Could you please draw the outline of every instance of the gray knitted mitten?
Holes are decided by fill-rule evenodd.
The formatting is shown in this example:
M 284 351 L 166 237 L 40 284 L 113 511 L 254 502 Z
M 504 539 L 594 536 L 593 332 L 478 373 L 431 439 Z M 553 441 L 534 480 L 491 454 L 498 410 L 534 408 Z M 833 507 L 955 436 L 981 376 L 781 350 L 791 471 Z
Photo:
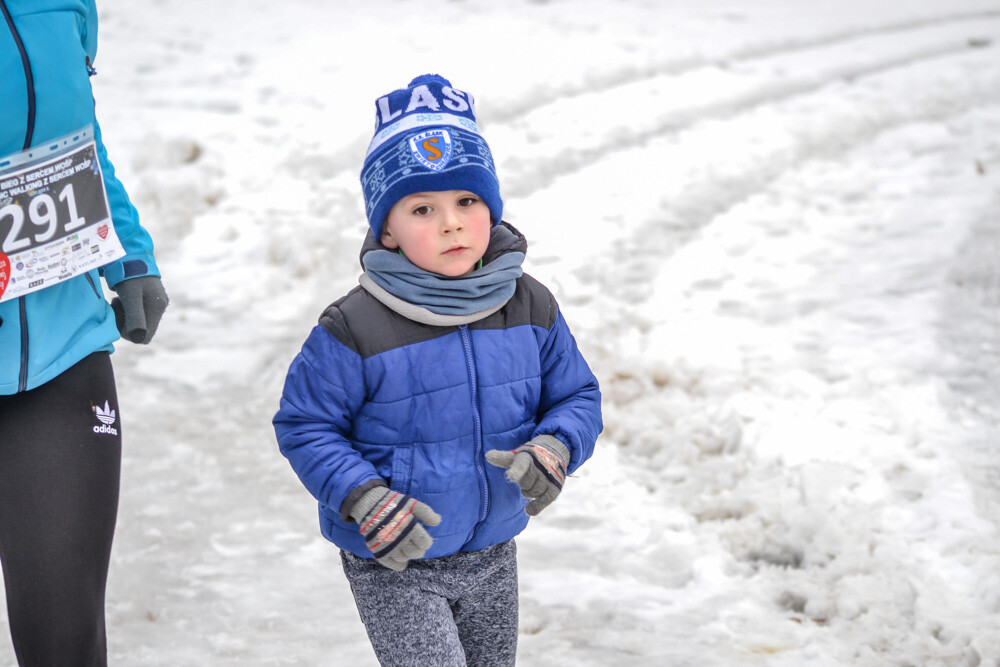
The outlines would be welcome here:
M 366 491 L 350 510 L 349 516 L 356 521 L 369 549 L 377 561 L 386 567 L 398 571 L 404 570 L 410 560 L 422 557 L 433 542 L 424 525 L 437 526 L 442 518 L 426 504 L 383 486 L 379 486 Z
M 493 465 L 507 469 L 506 477 L 520 487 L 524 497 L 532 499 L 526 506 L 526 513 L 533 516 L 538 514 L 558 496 L 564 484 L 570 453 L 566 446 L 552 435 L 539 435 L 513 451 L 493 450 L 486 453 L 486 460 Z
M 168 298 L 160 278 L 156 276 L 141 276 L 124 280 L 116 284 L 113 288 L 118 294 L 111 303 L 115 316 L 117 326 L 122 337 L 134 343 L 147 344 L 153 338 L 161 318 L 169 302 Z

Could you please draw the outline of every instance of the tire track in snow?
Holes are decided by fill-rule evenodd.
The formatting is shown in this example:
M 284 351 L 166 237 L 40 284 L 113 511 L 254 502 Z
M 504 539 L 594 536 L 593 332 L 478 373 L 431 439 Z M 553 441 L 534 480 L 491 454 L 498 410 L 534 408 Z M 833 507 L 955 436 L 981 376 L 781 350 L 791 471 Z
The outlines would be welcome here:
M 610 440 L 622 445 L 622 453 L 639 449 L 628 437 L 640 429 L 627 430 L 628 422 L 650 424 L 648 415 L 655 414 L 663 430 L 653 435 L 665 451 L 661 454 L 638 455 L 631 463 L 647 461 L 647 468 L 656 469 L 661 479 L 670 479 L 670 470 L 689 464 L 683 475 L 701 481 L 695 486 L 702 499 L 686 497 L 687 489 L 678 482 L 673 492 L 662 492 L 671 507 L 679 506 L 696 517 L 699 523 L 691 532 L 699 539 L 716 533 L 725 542 L 726 555 L 731 554 L 740 566 L 761 567 L 741 589 L 750 597 L 766 592 L 782 593 L 776 604 L 786 608 L 789 617 L 802 623 L 817 636 L 836 641 L 857 636 L 854 630 L 865 627 L 865 621 L 850 617 L 851 594 L 844 591 L 851 580 L 875 583 L 896 597 L 890 605 L 880 601 L 872 607 L 877 612 L 913 609 L 910 596 L 924 604 L 941 592 L 933 574 L 925 577 L 927 560 L 920 559 L 897 569 L 877 563 L 865 554 L 842 553 L 840 563 L 819 564 L 815 562 L 802 564 L 803 553 L 814 555 L 818 552 L 798 552 L 795 531 L 803 526 L 811 512 L 818 520 L 823 503 L 806 496 L 804 513 L 800 517 L 775 510 L 766 504 L 755 508 L 750 500 L 764 495 L 752 493 L 754 488 L 774 483 L 775 495 L 797 489 L 794 483 L 800 473 L 768 470 L 760 461 L 740 459 L 742 448 L 732 457 L 712 457 L 712 452 L 702 447 L 699 458 L 683 459 L 684 450 L 693 451 L 697 445 L 681 442 L 689 433 L 684 425 L 671 423 L 670 418 L 681 414 L 680 419 L 703 416 L 707 404 L 726 398 L 723 390 L 699 395 L 697 385 L 691 391 L 691 411 L 684 415 L 669 394 L 687 388 L 676 386 L 684 380 L 684 368 L 667 367 L 665 371 L 647 366 L 635 369 L 632 376 L 602 375 L 610 427 L 606 432 Z M 755 188 L 755 173 L 745 171 L 738 175 L 747 187 L 743 192 L 730 193 L 716 183 L 705 183 L 705 206 L 687 226 L 651 230 L 648 223 L 627 242 L 630 250 L 590 268 L 588 275 L 604 293 L 600 295 L 602 309 L 621 299 L 627 304 L 602 316 L 603 331 L 598 339 L 614 352 L 605 355 L 611 359 L 627 350 L 628 330 L 636 324 L 628 315 L 642 309 L 641 302 L 650 295 L 643 292 L 657 274 L 656 263 L 663 260 L 656 248 L 679 247 L 717 217 L 743 200 L 739 195 L 752 196 L 783 176 L 821 160 L 836 163 L 857 163 L 861 155 L 871 152 L 882 135 L 917 124 L 947 125 L 954 117 L 969 113 L 969 109 L 999 102 L 996 91 L 980 98 L 973 88 L 944 105 L 942 96 L 932 94 L 916 99 L 914 114 L 904 114 L 880 108 L 874 124 L 864 126 L 862 131 L 850 133 L 843 144 L 829 141 L 843 125 L 835 123 L 828 133 L 819 133 L 813 137 L 816 145 L 800 145 L 783 163 L 766 170 Z M 863 637 L 870 646 L 877 646 L 879 642 L 891 642 L 895 653 L 921 651 L 931 656 L 952 656 L 966 645 L 973 656 L 972 643 L 960 626 L 949 618 L 951 599 L 939 609 L 920 611 L 917 623 L 893 616 L 888 617 L 884 628 Z M 966 289 L 987 308 L 1000 304 L 1000 287 L 994 260 L 1000 237 L 996 230 L 979 229 L 969 243 L 977 244 L 974 253 L 968 251 L 956 260 L 956 271 Z M 990 311 L 983 315 L 989 319 L 987 333 L 977 333 L 975 324 L 959 334 L 966 345 L 965 352 L 973 357 L 982 356 L 979 363 L 986 364 L 1000 360 L 1000 354 L 995 348 L 989 355 L 976 348 L 983 339 L 996 343 L 1000 332 L 1000 320 Z M 977 461 L 991 467 L 982 473 L 986 489 L 996 488 L 997 472 L 995 446 L 996 428 L 993 420 L 993 428 L 983 431 Z M 864 536 L 867 532 L 866 514 L 856 523 L 834 528 L 820 520 L 815 523 L 820 536 Z M 923 483 L 914 471 L 900 465 L 897 476 L 886 475 L 884 479 L 893 486 L 894 492 L 909 486 L 924 492 L 933 485 Z M 880 536 L 882 552 L 891 551 L 908 534 L 919 534 L 918 525 L 902 522 Z M 989 392 L 998 376 L 994 366 L 985 370 L 982 378 L 971 378 L 982 391 L 971 403 L 991 402 L 995 399 Z M 841 610 L 834 606 L 832 615 L 815 614 L 811 617 L 802 613 L 808 604 L 827 599 L 828 591 L 836 591 L 835 602 L 845 605 Z M 947 629 L 941 633 L 946 639 L 937 644 L 923 646 L 925 620 Z M 756 375 L 765 375 L 772 365 L 757 358 L 747 365 L 746 376 L 751 383 Z M 792 290 L 793 308 L 807 307 L 814 303 L 804 290 Z M 862 575 L 845 567 L 843 563 L 855 557 L 867 570 Z M 963 70 L 946 68 L 936 74 L 942 79 L 961 76 Z M 643 269 L 627 266 L 643 253 L 651 256 Z M 808 334 L 808 328 L 782 326 L 779 333 Z M 881 509 L 875 507 L 875 524 L 892 519 L 892 512 L 881 513 Z M 879 230 L 873 232 L 883 244 L 891 244 L 892 234 Z M 825 388 L 809 387 L 809 391 L 825 391 L 822 395 L 835 400 L 843 398 Z M 821 295 L 815 302 L 820 307 L 836 304 Z M 708 521 L 726 519 L 730 526 L 707 526 Z M 747 281 L 748 290 L 755 295 L 763 294 L 751 281 Z M 869 322 L 859 322 L 872 331 L 893 331 L 874 326 Z M 859 511 L 873 509 L 855 497 Z M 706 196 L 714 189 L 722 201 L 715 201 Z M 926 548 L 937 548 L 940 543 L 928 538 Z M 994 510 L 990 516 L 996 516 L 994 499 L 985 498 Z M 905 79 L 890 79 L 900 87 L 906 84 Z M 848 320 L 859 312 L 841 313 Z M 639 387 L 630 392 L 627 385 L 631 382 Z M 732 578 L 738 583 L 745 574 L 740 573 Z M 943 550 L 943 563 L 952 555 Z M 912 157 L 919 159 L 921 150 L 914 150 Z M 870 198 L 876 202 L 880 195 L 871 192 Z M 662 396 L 650 399 L 651 392 L 659 392 Z M 588 332 L 586 338 L 593 341 L 595 332 Z M 917 581 L 918 585 L 911 590 L 909 580 Z M 802 256 L 791 260 L 806 262 L 808 258 Z M 785 114 L 795 110 L 783 104 Z M 821 328 L 819 319 L 809 325 Z M 627 280 L 634 281 L 632 286 L 621 285 Z M 775 574 L 774 566 L 782 568 L 783 572 Z M 829 359 L 823 359 L 824 364 L 836 365 Z M 987 164 L 996 159 L 983 156 Z M 902 280 L 906 271 L 895 273 Z M 767 318 L 767 305 L 760 309 Z M 853 662 L 846 654 L 844 662 Z M 821 183 L 814 178 L 804 181 Z M 906 508 L 919 506 L 903 503 Z M 661 235 L 651 242 L 653 234 Z M 830 466 L 834 476 L 839 472 Z M 816 498 L 823 492 L 816 490 Z
M 507 124 L 551 104 L 595 93 L 609 93 L 624 86 L 664 76 L 676 76 L 714 65 L 766 58 L 850 42 L 860 38 L 901 33 L 931 27 L 940 27 L 944 25 L 1000 17 L 1000 11 L 980 11 L 959 13 L 904 21 L 876 26 L 845 29 L 803 40 L 790 39 L 777 44 L 767 44 L 737 49 L 712 57 L 693 57 L 669 60 L 640 70 L 633 69 L 617 70 L 593 74 L 586 85 L 569 84 L 547 89 L 527 98 L 520 104 L 510 104 L 503 109 L 490 112 L 487 116 L 488 123 Z
M 819 160 L 832 162 L 875 143 L 878 137 L 901 127 L 923 123 L 941 123 L 967 112 L 970 105 L 1000 102 L 1000 87 L 995 87 L 989 99 L 978 98 L 976 89 L 942 103 L 942 98 L 934 94 L 916 101 L 914 113 L 901 113 L 878 106 L 880 114 L 855 126 L 850 116 L 800 139 L 789 151 L 749 159 L 733 177 L 711 172 L 706 180 L 694 182 L 698 190 L 692 193 L 681 189 L 681 200 L 670 204 L 668 218 L 658 222 L 648 219 L 636 226 L 635 233 L 592 257 L 575 276 L 588 287 L 580 300 L 561 298 L 576 309 L 601 311 L 600 323 L 582 336 L 595 351 L 594 359 L 604 368 L 601 378 L 609 414 L 605 435 L 648 463 L 662 478 L 679 465 L 691 465 L 684 475 L 713 476 L 715 470 L 732 467 L 736 480 L 749 474 L 740 465 L 740 427 L 723 413 L 712 415 L 725 391 L 703 393 L 698 371 L 680 366 L 642 363 L 640 359 L 629 359 L 627 350 L 634 349 L 636 330 L 641 339 L 646 325 L 643 311 L 665 258 L 686 244 L 715 219 L 783 177 Z M 637 435 L 628 423 L 648 423 L 634 417 L 640 414 L 657 414 L 663 425 L 662 433 L 646 434 L 647 443 L 630 441 Z M 802 107 L 784 103 L 776 111 L 790 117 L 802 114 Z M 737 465 L 716 461 L 716 456 L 735 454 Z M 673 503 L 684 496 L 685 490 L 679 486 L 674 490 Z M 710 518 L 719 503 L 708 502 L 705 514 Z M 952 68 L 938 72 L 943 79 L 957 74 Z M 699 503 L 690 500 L 681 504 L 695 512 Z M 745 477 L 747 483 L 755 483 L 756 473 Z M 727 378 L 708 378 L 709 382 L 728 382 Z M 881 81 L 871 84 L 881 91 Z M 657 442 L 663 451 L 654 454 Z M 684 424 L 671 423 L 678 416 Z M 692 443 L 681 442 L 691 436 Z
M 675 135 L 693 125 L 709 120 L 735 117 L 754 108 L 810 95 L 838 83 L 852 83 L 897 69 L 966 53 L 980 44 L 971 45 L 965 27 L 946 37 L 936 30 L 925 38 L 929 41 L 914 47 L 904 41 L 897 50 L 874 59 L 865 53 L 871 44 L 858 44 L 853 41 L 835 42 L 838 51 L 831 52 L 825 47 L 812 55 L 815 68 L 802 66 L 802 49 L 783 50 L 725 65 L 707 66 L 674 75 L 645 77 L 638 82 L 595 90 L 592 94 L 557 101 L 548 109 L 538 109 L 535 115 L 548 113 L 552 117 L 540 119 L 542 126 L 548 124 L 553 133 L 562 133 L 566 118 L 573 119 L 572 107 L 567 111 L 564 107 L 579 103 L 606 105 L 609 121 L 622 118 L 623 123 L 595 135 L 578 132 L 574 141 L 562 141 L 557 144 L 571 147 L 549 155 L 540 152 L 546 144 L 533 141 L 530 136 L 515 149 L 502 152 L 518 156 L 503 162 L 505 192 L 513 198 L 526 198 L 550 185 L 555 179 L 570 176 L 613 155 L 642 147 L 654 140 Z M 649 105 L 648 100 L 673 99 L 692 94 L 696 97 L 692 101 L 661 111 Z M 1000 40 L 1000 15 L 990 15 L 989 40 Z M 539 118 L 523 117 L 524 124 L 535 127 Z M 635 102 L 631 105 L 617 102 L 619 96 Z M 988 41 L 982 48 L 994 49 Z M 483 130 L 500 134 L 497 128 Z M 718 94 L 718 90 L 733 91 Z
M 795 96 L 776 104 L 762 104 L 726 118 L 710 119 L 678 133 L 673 146 L 690 143 L 685 154 L 698 154 L 698 147 L 710 145 L 713 135 L 724 130 L 728 135 L 753 133 L 756 126 L 752 121 L 754 114 L 776 114 L 785 119 L 782 124 L 793 129 L 790 145 L 779 141 L 762 147 L 751 142 L 733 147 L 729 169 L 713 171 L 712 164 L 692 165 L 690 179 L 661 194 L 662 209 L 650 214 L 657 216 L 632 225 L 635 232 L 622 236 L 604 252 L 598 252 L 590 259 L 588 271 L 580 271 L 579 280 L 596 288 L 583 291 L 585 302 L 604 289 L 606 295 L 629 304 L 631 309 L 648 298 L 650 278 L 658 273 L 657 265 L 683 245 L 711 221 L 757 193 L 788 172 L 799 169 L 807 161 L 832 159 L 870 143 L 878 136 L 897 127 L 925 122 L 945 122 L 949 118 L 966 112 L 971 105 L 1000 102 L 1000 85 L 991 85 L 990 80 L 964 94 L 938 94 L 932 91 L 945 90 L 949 74 L 941 73 L 942 86 L 927 86 L 928 93 L 918 99 L 912 91 L 906 105 L 892 105 L 898 94 L 906 94 L 906 78 L 899 79 L 898 90 L 885 90 L 886 80 L 856 81 L 850 96 L 859 106 L 839 112 L 832 110 L 821 125 L 802 125 L 808 112 L 821 110 L 825 102 L 834 103 L 843 98 L 835 96 L 828 100 L 821 94 Z M 662 136 L 655 145 L 638 149 L 645 153 L 667 150 Z M 749 130 L 741 133 L 733 125 L 745 123 Z M 916 63 L 911 63 L 910 74 L 915 74 Z
M 916 19 L 885 25 L 879 25 L 866 28 L 847 29 L 809 40 L 783 42 L 783 46 L 775 47 L 753 47 L 736 51 L 737 58 L 757 58 L 784 52 L 801 51 L 852 41 L 859 38 L 900 33 L 931 27 L 937 28 L 950 23 L 962 23 L 984 19 L 991 20 L 1000 17 L 1000 11 L 983 11 L 979 12 L 970 12 Z

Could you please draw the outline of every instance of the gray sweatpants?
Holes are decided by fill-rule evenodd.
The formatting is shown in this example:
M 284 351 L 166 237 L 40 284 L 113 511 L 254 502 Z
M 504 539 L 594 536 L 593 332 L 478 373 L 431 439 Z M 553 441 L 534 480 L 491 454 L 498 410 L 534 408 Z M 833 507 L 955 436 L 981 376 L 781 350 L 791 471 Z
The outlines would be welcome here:
M 509 666 L 515 664 L 518 626 L 518 605 L 516 548 L 514 540 L 473 552 L 462 552 L 444 557 L 411 561 L 406 570 L 399 572 L 386 568 L 373 559 L 361 558 L 343 550 L 341 554 L 345 573 L 350 583 L 360 615 L 379 661 L 385 667 L 443 666 Z

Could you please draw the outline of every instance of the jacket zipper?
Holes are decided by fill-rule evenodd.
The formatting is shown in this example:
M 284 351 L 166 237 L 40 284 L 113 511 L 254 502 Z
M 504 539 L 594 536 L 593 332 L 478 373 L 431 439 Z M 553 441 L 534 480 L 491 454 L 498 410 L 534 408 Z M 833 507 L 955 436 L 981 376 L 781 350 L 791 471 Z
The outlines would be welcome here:
M 88 281 L 92 289 L 97 297 L 103 298 L 103 294 L 98 288 L 94 281 L 89 272 L 85 274 Z
M 17 392 L 25 391 L 27 384 L 28 358 L 28 347 L 29 343 L 26 316 L 26 307 L 24 297 L 18 297 L 20 321 L 21 323 L 21 362 Z
M 22 151 L 30 147 L 33 135 L 36 111 L 36 103 L 33 76 L 29 59 L 22 40 L 15 26 L 11 15 L 4 0 L 0 0 L 0 12 L 2 12 L 11 35 L 18 49 L 24 70 L 28 101 L 28 115 L 26 133 Z M 17 392 L 25 391 L 27 384 L 28 362 L 28 338 L 27 315 L 24 297 L 18 297 L 21 332 L 21 365 Z
M 481 416 L 479 411 L 478 388 L 478 379 L 467 325 L 459 325 L 459 331 L 466 360 L 471 386 L 471 393 L 474 428 L 474 461 L 480 485 L 481 495 L 481 509 L 479 519 L 468 535 L 466 543 L 470 542 L 484 522 L 489 511 L 489 501 L 488 482 L 485 474 Z
M 26 134 L 22 151 L 30 147 L 33 134 L 36 111 L 36 103 L 32 71 L 28 56 L 22 40 L 15 26 L 11 15 L 4 0 L 0 0 L 0 10 L 3 14 L 10 32 L 19 52 L 25 76 L 28 100 L 28 114 Z

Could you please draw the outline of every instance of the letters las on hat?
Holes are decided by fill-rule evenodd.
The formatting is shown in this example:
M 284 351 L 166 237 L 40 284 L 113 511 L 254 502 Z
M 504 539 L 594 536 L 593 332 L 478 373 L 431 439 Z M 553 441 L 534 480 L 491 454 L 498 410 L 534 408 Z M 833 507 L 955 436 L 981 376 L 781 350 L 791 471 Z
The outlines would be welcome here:
M 471 94 L 454 88 L 448 80 L 435 73 L 414 78 L 406 88 L 396 90 L 377 99 L 375 132 L 364 161 L 361 178 L 368 221 L 374 235 L 379 238 L 388 212 L 397 201 L 410 194 L 429 191 L 466 190 L 479 196 L 489 208 L 494 226 L 500 222 L 503 208 L 494 162 L 488 145 L 480 133 L 476 119 L 474 99 Z

